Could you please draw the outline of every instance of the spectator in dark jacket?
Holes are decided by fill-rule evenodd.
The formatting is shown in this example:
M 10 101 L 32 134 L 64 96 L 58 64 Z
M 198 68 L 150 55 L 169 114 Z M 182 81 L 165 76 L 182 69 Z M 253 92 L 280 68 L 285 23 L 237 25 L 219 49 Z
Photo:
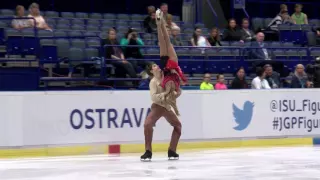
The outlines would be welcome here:
M 234 79 L 233 80 L 231 84 L 231 89 L 248 89 L 248 84 L 245 78 L 245 71 L 243 67 L 242 67 L 240 68 L 239 68 Z
M 242 38 L 242 34 L 240 29 L 237 26 L 235 19 L 230 19 L 229 22 L 228 26 L 223 33 L 223 40 L 226 41 L 239 41 L 243 42 Z
M 215 28 L 212 28 L 210 35 L 207 39 L 208 41 L 211 45 L 212 46 L 222 46 L 220 40 L 220 33 L 218 28 L 214 27 Z
M 113 59 L 114 60 L 107 60 L 108 63 L 108 61 L 110 62 L 111 61 L 111 64 L 116 67 L 116 76 L 118 77 L 125 78 L 127 73 L 131 78 L 137 78 L 137 75 L 135 70 L 133 66 L 129 61 L 125 60 L 125 58 L 121 48 L 120 47 L 116 47 L 108 46 L 105 49 L 106 55 L 105 53 L 105 58 L 109 59 Z M 119 44 L 116 38 L 116 33 L 115 29 L 109 29 L 108 33 L 108 37 L 109 38 L 102 40 L 102 45 L 119 45 Z
M 280 85 L 280 77 L 279 73 L 273 71 L 273 69 L 271 65 L 267 64 L 264 67 L 266 74 L 266 80 L 268 81 L 269 85 L 272 89 L 278 88 L 282 87 Z
M 144 19 L 144 23 L 143 23 L 145 31 L 145 32 L 150 33 L 156 32 L 157 31 L 157 27 L 155 19 L 155 7 L 153 6 L 149 6 L 148 9 L 148 16 Z
M 251 41 L 255 39 L 255 35 L 253 31 L 249 29 L 249 20 L 246 18 L 245 17 L 242 21 L 242 26 L 241 31 L 242 35 L 242 39 L 247 42 Z
M 310 88 L 311 86 L 311 84 L 309 80 L 308 82 L 308 77 L 304 70 L 304 66 L 302 64 L 298 64 L 296 67 L 294 74 L 292 77 L 291 84 L 291 88 Z

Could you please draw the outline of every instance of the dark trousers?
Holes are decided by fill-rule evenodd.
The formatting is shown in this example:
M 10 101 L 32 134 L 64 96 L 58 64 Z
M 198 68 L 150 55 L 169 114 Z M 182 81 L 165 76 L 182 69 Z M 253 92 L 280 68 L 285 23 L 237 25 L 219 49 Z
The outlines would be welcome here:
M 131 62 L 127 61 L 127 63 L 125 63 L 120 60 L 115 60 L 110 63 L 114 66 L 115 66 L 116 70 L 116 76 L 121 78 L 125 78 L 127 74 L 131 77 L 129 78 L 137 78 L 137 74 L 135 69 Z
M 145 121 L 144 125 L 145 145 L 146 150 L 148 150 L 152 151 L 152 150 L 153 128 L 156 122 L 162 117 L 163 117 L 174 127 L 171 138 L 169 149 L 176 152 L 177 147 L 181 134 L 181 123 L 178 118 L 174 113 L 173 111 L 169 111 L 165 108 L 161 106 L 156 104 L 152 104 L 151 108 L 151 112 L 148 115 Z
M 130 58 L 126 59 L 132 64 L 136 72 L 139 72 L 139 67 L 140 67 L 144 70 L 146 70 L 148 66 L 152 65 L 153 63 L 154 62 L 144 60 L 142 59 L 138 59 L 134 60 Z

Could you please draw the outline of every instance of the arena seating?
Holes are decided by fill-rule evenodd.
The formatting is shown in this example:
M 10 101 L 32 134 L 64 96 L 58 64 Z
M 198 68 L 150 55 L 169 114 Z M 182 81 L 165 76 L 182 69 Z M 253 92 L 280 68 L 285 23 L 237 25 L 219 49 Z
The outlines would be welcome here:
M 103 48 L 100 44 L 101 39 L 106 37 L 106 31 L 112 27 L 117 27 L 119 39 L 127 32 L 128 27 L 133 27 L 139 30 L 140 36 L 147 45 L 142 50 L 146 58 L 157 62 L 159 55 L 159 50 L 157 46 L 157 38 L 155 34 L 143 33 L 142 21 L 146 16 L 137 14 L 130 15 L 126 14 L 112 14 L 59 12 L 49 11 L 42 12 L 53 32 L 40 30 L 28 29 L 20 31 L 10 28 L 12 17 L 14 12 L 11 10 L 0 10 L 0 46 L 0 55 L 2 62 L 6 62 L 15 60 L 25 61 L 26 66 L 30 68 L 33 61 L 37 62 L 41 65 L 34 66 L 43 69 L 48 68 L 48 72 L 39 70 L 39 80 L 34 82 L 49 82 L 58 81 L 60 80 L 52 77 L 52 71 L 58 74 L 65 75 L 74 70 L 70 67 L 85 62 L 93 65 L 98 68 L 100 78 L 105 77 L 107 67 L 102 67 L 101 63 L 96 63 L 103 55 Z M 236 42 L 222 42 L 223 47 L 203 49 L 188 47 L 195 26 L 196 27 L 202 27 L 203 34 L 208 34 L 208 30 L 202 23 L 194 24 L 190 24 L 181 22 L 179 17 L 174 16 L 175 22 L 181 27 L 182 31 L 181 37 L 185 46 L 175 48 L 180 59 L 181 66 L 185 73 L 198 78 L 196 78 L 195 85 L 200 80 L 199 75 L 206 72 L 217 73 L 224 73 L 231 76 L 239 66 L 245 67 L 247 71 L 250 71 L 251 61 L 249 57 L 250 43 L 243 44 Z M 320 48 L 312 48 L 306 47 L 308 40 L 312 39 L 310 32 L 314 26 L 319 25 L 319 20 L 310 20 L 311 25 L 305 26 L 287 26 L 285 25 L 280 27 L 280 42 L 269 42 L 269 46 L 273 52 L 277 60 L 284 61 L 291 71 L 297 63 L 307 64 L 315 57 L 320 56 Z M 252 21 L 253 29 L 264 28 L 270 19 L 254 18 Z M 36 71 L 32 68 L 33 78 Z M 76 79 L 69 79 L 68 81 L 76 81 Z

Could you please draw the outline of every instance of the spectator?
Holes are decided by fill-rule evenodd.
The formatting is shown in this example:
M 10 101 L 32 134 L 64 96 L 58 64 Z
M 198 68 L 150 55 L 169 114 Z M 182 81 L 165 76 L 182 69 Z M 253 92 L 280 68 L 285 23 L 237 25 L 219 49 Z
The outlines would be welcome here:
M 19 30 L 30 27 L 31 25 L 29 20 L 27 19 L 13 19 L 12 23 L 12 27 L 15 29 Z M 16 16 L 13 17 L 18 18 L 25 18 L 24 14 L 25 12 L 25 10 L 23 6 L 19 5 L 16 8 Z
M 133 66 L 129 61 L 125 60 L 124 54 L 123 53 L 120 47 L 116 47 L 109 46 L 105 48 L 105 53 L 106 51 L 105 57 L 108 59 L 113 59 L 115 60 L 111 61 L 111 64 L 116 67 L 116 76 L 118 77 L 125 78 L 126 76 L 126 74 L 128 74 L 130 78 L 137 78 L 137 75 L 135 70 Z M 116 30 L 114 29 L 109 29 L 108 34 L 108 38 L 103 40 L 102 41 L 102 45 L 119 45 L 119 44 L 116 38 Z
M 293 13 L 291 17 L 294 23 L 299 25 L 308 24 L 308 18 L 306 14 L 302 12 L 301 13 L 303 6 L 300 4 L 296 4 L 295 7 L 295 11 L 294 15 Z
M 254 89 L 271 89 L 269 85 L 267 80 L 265 79 L 266 75 L 266 73 L 264 69 L 260 67 L 258 67 L 256 72 L 257 76 L 258 77 L 255 77 L 252 81 L 251 88 Z
M 175 27 L 171 29 L 171 35 L 170 39 L 173 46 L 183 46 L 183 44 L 179 36 L 180 32 L 180 28 L 179 27 Z
M 137 47 L 140 46 L 144 46 L 144 42 L 138 36 L 137 30 L 133 28 L 129 28 L 128 32 L 126 33 L 124 38 L 122 38 L 120 43 L 123 47 L 122 48 L 126 59 L 130 61 L 134 67 L 137 73 L 139 69 L 138 67 L 140 66 L 144 69 L 148 68 L 147 67 L 151 62 L 143 60 L 139 60 L 144 58 L 142 53 L 141 51 L 141 47 Z M 137 46 L 135 47 L 127 47 L 128 45 L 131 46 Z M 129 60 L 131 59 L 136 59 L 134 60 Z
M 308 82 L 308 77 L 304 70 L 305 69 L 303 65 L 302 64 L 298 64 L 296 67 L 294 74 L 292 77 L 291 84 L 291 88 L 310 88 L 311 86 L 311 84 L 309 80 Z
M 149 6 L 148 9 L 148 15 L 145 19 L 144 22 L 144 26 L 145 32 L 149 33 L 153 33 L 157 31 L 157 27 L 155 17 L 155 7 L 153 6 Z
M 268 81 L 269 85 L 272 89 L 278 88 L 282 87 L 280 85 L 280 77 L 279 73 L 273 71 L 273 69 L 271 65 L 267 64 L 263 67 L 265 69 L 266 73 L 266 80 Z
M 213 84 L 210 83 L 211 79 L 211 75 L 209 73 L 205 73 L 203 79 L 204 77 L 203 81 L 200 86 L 200 90 L 214 90 Z
M 217 82 L 215 86 L 215 89 L 218 90 L 226 90 L 227 88 L 227 86 L 225 84 L 224 75 L 220 74 L 218 74 L 217 77 Z
M 246 18 L 245 17 L 242 21 L 242 27 L 241 31 L 242 35 L 242 39 L 247 42 L 252 41 L 254 38 L 255 40 L 255 35 L 253 31 L 249 29 L 249 20 Z
M 218 28 L 214 27 L 215 28 L 212 28 L 210 35 L 207 39 L 211 46 L 222 46 L 220 40 L 220 33 Z
M 267 50 L 266 45 L 264 42 L 264 37 L 265 39 L 264 33 L 260 32 L 256 34 L 256 42 L 254 42 L 250 45 L 253 47 L 255 47 L 255 49 L 252 49 L 252 57 L 253 59 L 266 60 L 271 60 L 272 53 Z
M 275 71 L 279 73 L 280 73 L 281 77 L 285 77 L 289 75 L 288 74 L 284 66 L 283 62 L 277 61 L 272 60 L 273 56 L 273 53 L 267 50 L 267 44 L 264 43 L 264 33 L 260 32 L 256 34 L 256 42 L 252 42 L 251 47 L 253 48 L 251 51 L 251 57 L 257 60 L 253 63 L 253 67 L 262 67 L 266 64 L 268 64 L 272 65 Z
M 43 16 L 40 15 L 39 5 L 36 3 L 32 3 L 29 8 L 30 15 L 29 13 L 28 17 L 33 17 L 35 19 L 36 23 L 36 25 L 34 24 L 34 20 L 33 19 L 29 20 L 33 27 L 34 26 L 35 26 L 39 29 L 48 30 L 52 30 L 48 25 L 43 17 Z
M 277 32 L 278 30 L 278 26 L 282 24 L 292 24 L 294 23 L 290 16 L 289 17 L 287 6 L 284 4 L 283 3 L 280 7 L 280 13 L 268 24 L 267 29 L 269 29 Z
M 248 86 L 247 82 L 245 78 L 245 71 L 243 67 L 241 67 L 237 72 L 237 73 L 231 84 L 231 89 L 247 89 L 248 87 Z
M 316 41 L 317 45 L 320 45 L 320 28 L 319 26 L 316 30 Z
M 239 41 L 243 42 L 242 38 L 242 34 L 240 30 L 237 26 L 235 19 L 230 19 L 228 22 L 228 26 L 223 33 L 223 40 L 226 41 Z
M 169 33 L 173 27 L 174 28 L 178 27 L 179 29 L 179 26 L 175 23 L 172 21 L 172 17 L 173 18 L 171 14 L 167 14 L 167 18 L 166 23 L 167 21 L 167 28 Z
M 160 6 L 160 8 L 163 13 L 163 17 L 167 22 L 168 10 L 168 4 L 164 3 L 163 2 Z
M 192 46 L 197 47 L 206 47 L 211 46 L 207 39 L 203 36 L 201 35 L 202 31 L 200 28 L 196 27 L 192 37 L 191 42 Z

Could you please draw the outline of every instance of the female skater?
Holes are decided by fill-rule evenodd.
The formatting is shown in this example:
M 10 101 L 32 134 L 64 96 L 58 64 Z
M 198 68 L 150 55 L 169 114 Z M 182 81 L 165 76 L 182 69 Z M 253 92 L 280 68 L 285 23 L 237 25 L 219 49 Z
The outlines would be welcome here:
M 176 150 L 181 133 L 181 124 L 177 116 L 179 113 L 176 103 L 176 99 L 180 96 L 181 92 L 180 87 L 180 80 L 185 82 L 186 80 L 178 65 L 178 61 L 177 56 L 173 47 L 170 41 L 165 22 L 163 19 L 162 12 L 158 9 L 156 13 L 157 19 L 157 27 L 159 43 L 160 45 L 161 69 L 155 64 L 152 65 L 150 72 L 153 76 L 149 86 L 150 88 L 150 92 L 153 103 L 151 107 L 151 111 L 145 121 L 144 126 L 145 142 L 145 146 L 146 152 L 141 156 L 141 160 L 151 160 L 152 156 L 152 149 L 153 127 L 159 118 L 164 117 L 174 128 L 172 133 L 170 145 L 168 151 L 168 158 L 170 159 L 173 158 L 178 160 L 179 156 L 176 152 Z M 172 108 L 174 109 L 175 113 L 170 109 Z

